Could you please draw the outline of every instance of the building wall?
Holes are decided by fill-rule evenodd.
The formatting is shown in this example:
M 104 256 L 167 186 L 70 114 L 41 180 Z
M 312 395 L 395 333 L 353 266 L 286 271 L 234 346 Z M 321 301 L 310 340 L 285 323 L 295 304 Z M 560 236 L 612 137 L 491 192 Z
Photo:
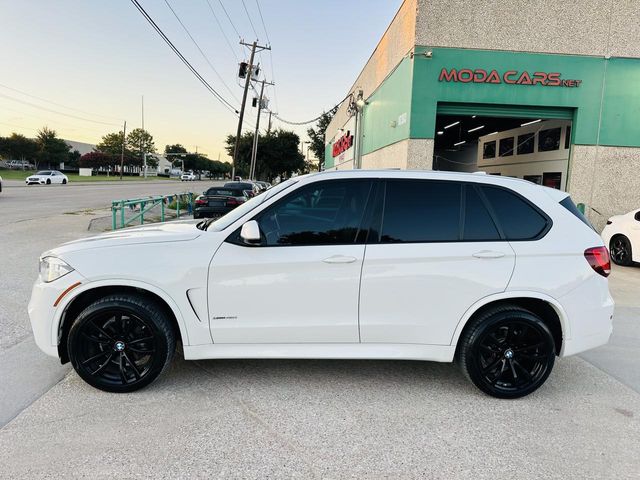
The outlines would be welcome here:
M 636 0 L 576 0 L 568 2 L 553 0 L 519 0 L 508 2 L 492 0 L 418 0 L 418 12 L 416 26 L 416 44 L 443 47 L 555 53 L 583 55 L 640 57 L 640 3 Z
M 382 83 L 387 76 L 393 71 L 400 62 L 413 48 L 415 44 L 416 16 L 417 0 L 405 0 L 371 56 L 353 85 L 346 94 L 356 92 L 359 88 L 363 90 L 365 98 L 369 97 Z M 336 133 L 348 120 L 347 110 L 349 102 L 343 102 L 336 113 L 326 132 L 325 137 L 330 140 Z

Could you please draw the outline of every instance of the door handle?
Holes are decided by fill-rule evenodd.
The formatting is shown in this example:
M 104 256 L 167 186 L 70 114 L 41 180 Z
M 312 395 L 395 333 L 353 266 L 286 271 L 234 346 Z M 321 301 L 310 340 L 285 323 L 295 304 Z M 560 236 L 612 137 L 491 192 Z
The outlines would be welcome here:
M 323 261 L 324 263 L 335 264 L 339 264 L 352 263 L 356 261 L 357 260 L 356 258 L 351 256 L 338 255 L 334 255 L 332 256 L 324 259 Z
M 491 259 L 496 258 L 500 258 L 505 256 L 505 252 L 487 250 L 483 250 L 477 252 L 473 254 L 473 257 L 480 258 Z

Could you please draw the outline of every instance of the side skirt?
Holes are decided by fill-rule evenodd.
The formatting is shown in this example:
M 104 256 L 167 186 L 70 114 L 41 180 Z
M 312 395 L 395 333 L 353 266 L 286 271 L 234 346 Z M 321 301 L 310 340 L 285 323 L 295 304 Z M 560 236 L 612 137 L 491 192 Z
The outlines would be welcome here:
M 234 358 L 253 359 L 261 358 L 268 359 L 361 359 L 416 360 L 443 362 L 452 362 L 455 354 L 455 346 L 428 345 L 414 344 L 380 344 L 376 343 L 338 344 L 217 344 L 190 346 L 183 346 L 185 360 L 216 359 L 230 359 Z

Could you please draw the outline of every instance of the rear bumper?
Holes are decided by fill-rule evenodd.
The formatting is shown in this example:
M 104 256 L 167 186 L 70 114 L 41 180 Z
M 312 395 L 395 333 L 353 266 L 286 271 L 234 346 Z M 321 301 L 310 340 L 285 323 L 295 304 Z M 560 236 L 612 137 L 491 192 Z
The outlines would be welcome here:
M 595 277 L 587 281 L 579 288 L 559 299 L 565 311 L 570 322 L 570 332 L 564 334 L 563 345 L 560 356 L 569 356 L 604 345 L 608 342 L 613 330 L 614 301 L 609 292 L 607 280 L 601 277 Z
M 204 206 L 202 207 L 196 207 L 194 210 L 194 214 L 202 216 L 224 215 L 234 209 L 235 207 L 222 206 L 220 207 L 212 207 Z

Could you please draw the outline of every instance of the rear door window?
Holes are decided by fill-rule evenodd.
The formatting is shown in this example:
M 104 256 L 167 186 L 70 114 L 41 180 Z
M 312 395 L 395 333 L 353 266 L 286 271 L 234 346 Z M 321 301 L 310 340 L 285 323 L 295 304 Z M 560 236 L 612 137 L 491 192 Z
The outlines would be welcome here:
M 451 242 L 458 241 L 460 237 L 461 184 L 455 182 L 420 180 L 388 180 L 386 186 L 386 192 L 381 233 L 381 243 Z
M 488 201 L 507 240 L 531 240 L 539 238 L 547 230 L 550 221 L 535 207 L 523 198 L 513 192 L 503 188 L 490 186 L 482 186 L 481 189 Z
M 469 183 L 465 188 L 466 192 L 465 199 L 465 205 L 463 221 L 463 241 L 496 241 L 500 240 L 500 235 L 496 226 L 491 216 L 479 194 L 476 187 Z

